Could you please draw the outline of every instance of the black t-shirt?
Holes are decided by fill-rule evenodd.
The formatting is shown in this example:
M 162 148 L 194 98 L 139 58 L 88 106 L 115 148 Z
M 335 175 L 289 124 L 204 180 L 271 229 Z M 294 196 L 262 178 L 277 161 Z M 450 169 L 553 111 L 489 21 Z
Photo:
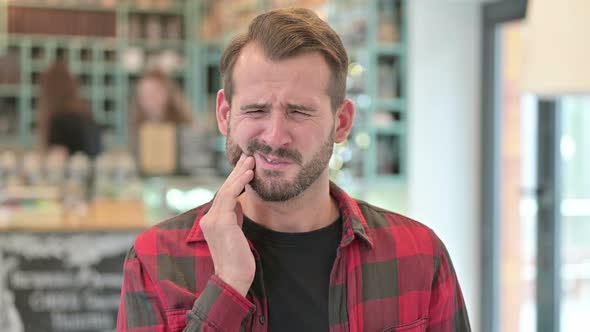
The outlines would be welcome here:
M 67 148 L 68 152 L 72 154 L 79 151 L 83 152 L 91 157 L 95 157 L 101 150 L 101 135 L 100 128 L 89 115 L 79 112 L 61 112 L 53 114 L 49 120 L 48 137 L 48 145 L 58 145 Z
M 268 322 L 269 331 L 329 331 L 329 320 L 328 301 L 330 274 L 336 255 L 336 251 L 341 240 L 342 226 L 341 217 L 330 225 L 321 229 L 309 232 L 299 233 L 286 233 L 273 231 L 257 224 L 245 217 L 243 229 L 245 234 L 252 242 L 261 258 L 262 264 L 262 275 L 269 303 Z

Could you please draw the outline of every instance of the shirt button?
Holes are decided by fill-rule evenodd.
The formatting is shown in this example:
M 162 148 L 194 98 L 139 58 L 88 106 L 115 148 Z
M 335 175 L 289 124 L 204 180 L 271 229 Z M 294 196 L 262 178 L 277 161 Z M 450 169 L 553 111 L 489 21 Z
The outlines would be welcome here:
M 265 322 L 265 318 L 264 315 L 260 315 L 259 317 L 259 321 L 263 326 Z

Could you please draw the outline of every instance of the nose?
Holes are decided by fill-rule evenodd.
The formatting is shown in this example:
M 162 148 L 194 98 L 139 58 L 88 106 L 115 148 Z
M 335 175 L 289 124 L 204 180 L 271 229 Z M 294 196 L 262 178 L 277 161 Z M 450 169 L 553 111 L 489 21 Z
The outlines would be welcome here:
M 289 126 L 288 120 L 282 112 L 278 112 L 274 111 L 276 112 L 271 112 L 271 115 L 268 119 L 268 121 L 260 138 L 262 142 L 274 148 L 278 148 L 288 146 L 292 140 L 290 135 Z

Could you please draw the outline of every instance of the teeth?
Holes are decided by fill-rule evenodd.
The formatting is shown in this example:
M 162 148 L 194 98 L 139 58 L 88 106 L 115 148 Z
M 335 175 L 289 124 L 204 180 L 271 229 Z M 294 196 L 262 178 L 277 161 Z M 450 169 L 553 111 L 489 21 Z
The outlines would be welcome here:
M 278 162 L 278 161 L 265 156 L 266 157 L 264 157 L 266 161 L 273 164 L 277 164 Z

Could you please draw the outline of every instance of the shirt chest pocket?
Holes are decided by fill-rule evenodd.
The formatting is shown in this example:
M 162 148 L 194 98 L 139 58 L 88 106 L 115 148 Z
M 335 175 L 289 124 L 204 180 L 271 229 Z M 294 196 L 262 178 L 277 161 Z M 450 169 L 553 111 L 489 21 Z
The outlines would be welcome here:
M 424 332 L 426 331 L 428 319 L 426 318 L 422 318 L 418 320 L 417 321 L 402 325 L 389 327 L 382 330 L 382 332 Z
M 168 325 L 168 330 L 173 332 L 182 331 L 186 326 L 186 316 L 190 309 L 180 309 L 178 310 L 172 310 L 166 312 L 166 317 Z

